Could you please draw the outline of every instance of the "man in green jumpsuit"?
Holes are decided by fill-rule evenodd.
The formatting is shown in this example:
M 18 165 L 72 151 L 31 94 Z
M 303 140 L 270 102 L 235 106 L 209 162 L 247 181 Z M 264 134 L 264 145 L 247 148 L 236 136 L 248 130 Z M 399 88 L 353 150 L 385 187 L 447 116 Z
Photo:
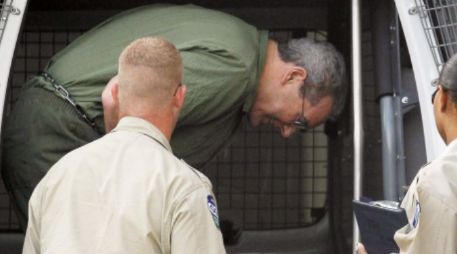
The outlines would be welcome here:
M 281 44 L 269 39 L 267 31 L 261 31 L 237 18 L 223 13 L 190 5 L 182 6 L 154 5 L 138 8 L 124 12 L 102 23 L 80 37 L 51 59 L 41 75 L 29 80 L 14 106 L 4 129 L 2 176 L 16 206 L 21 227 L 25 229 L 27 218 L 27 204 L 33 189 L 51 166 L 66 153 L 101 136 L 117 124 L 117 106 L 111 97 L 111 91 L 116 85 L 117 58 L 124 47 L 137 38 L 148 36 L 160 36 L 170 41 L 179 49 L 183 59 L 184 72 L 183 83 L 187 85 L 186 101 L 171 141 L 173 153 L 195 167 L 200 167 L 210 160 L 228 141 L 239 127 L 243 116 L 248 115 L 251 125 L 270 124 L 279 128 L 285 138 L 297 131 L 316 126 L 342 111 L 344 101 L 344 63 L 340 54 L 329 43 L 317 43 L 308 39 L 295 39 Z

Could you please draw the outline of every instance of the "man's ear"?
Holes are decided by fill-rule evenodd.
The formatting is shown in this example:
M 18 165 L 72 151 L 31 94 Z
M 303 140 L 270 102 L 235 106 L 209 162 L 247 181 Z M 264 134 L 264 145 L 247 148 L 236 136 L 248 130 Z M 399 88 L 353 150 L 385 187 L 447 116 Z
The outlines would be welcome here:
M 119 101 L 118 100 L 118 93 L 119 87 L 118 80 L 117 76 L 114 76 L 108 83 L 104 89 L 102 93 L 102 103 L 104 108 L 113 108 L 114 106 L 118 106 Z
M 447 108 L 448 105 L 446 104 L 449 102 L 451 102 L 449 97 L 449 93 L 448 93 L 440 86 L 439 90 L 439 94 L 435 100 L 436 100 L 435 103 L 438 103 L 438 109 L 440 112 L 444 112 Z
M 179 108 L 180 109 L 183 105 L 185 100 L 185 96 L 186 94 L 187 88 L 185 84 L 183 84 L 177 88 L 179 89 L 177 90 L 175 95 L 174 96 L 174 102 L 175 106 Z
M 119 102 L 119 84 L 118 82 L 114 82 L 111 87 L 110 89 L 111 95 L 113 99 L 113 104 L 117 106 L 118 108 Z
M 304 68 L 296 66 L 293 66 L 288 69 L 284 75 L 281 81 L 283 81 L 281 83 L 285 85 L 285 84 L 289 84 L 293 83 L 294 84 L 298 82 L 298 83 L 302 84 L 307 77 L 307 72 Z
M 119 101 L 118 97 L 119 89 L 118 80 L 116 76 L 110 80 L 105 88 L 102 93 L 102 101 L 104 117 L 105 130 L 108 134 L 117 124 L 119 120 Z

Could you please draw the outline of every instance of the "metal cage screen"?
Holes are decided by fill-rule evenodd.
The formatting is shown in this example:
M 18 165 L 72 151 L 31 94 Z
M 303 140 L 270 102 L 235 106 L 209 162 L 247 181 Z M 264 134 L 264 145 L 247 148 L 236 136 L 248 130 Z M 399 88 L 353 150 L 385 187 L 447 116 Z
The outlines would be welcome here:
M 327 140 L 321 126 L 302 135 L 286 140 L 281 137 L 278 131 L 271 127 L 251 128 L 243 121 L 243 131 L 236 136 L 234 142 L 225 149 L 202 170 L 211 180 L 216 194 L 222 219 L 227 219 L 233 222 L 236 227 L 248 230 L 262 230 L 304 227 L 313 224 L 325 214 L 327 191 Z M 78 30 L 73 28 L 69 29 L 42 28 L 38 29 L 25 27 L 17 45 L 12 74 L 9 83 L 10 91 L 7 99 L 6 112 L 11 105 L 25 81 L 42 70 L 47 62 L 52 56 L 79 36 L 85 29 Z M 0 231 L 13 231 L 18 230 L 18 225 L 10 203 L 2 184 L 0 184 Z M 275 37 L 284 38 L 307 35 L 318 40 L 326 40 L 326 33 L 322 31 L 274 31 Z
M 457 52 L 457 1 L 453 0 L 416 0 L 416 9 L 411 9 L 412 13 L 417 13 L 420 17 L 422 25 L 424 30 L 438 70 L 440 70 L 443 64 L 453 55 Z

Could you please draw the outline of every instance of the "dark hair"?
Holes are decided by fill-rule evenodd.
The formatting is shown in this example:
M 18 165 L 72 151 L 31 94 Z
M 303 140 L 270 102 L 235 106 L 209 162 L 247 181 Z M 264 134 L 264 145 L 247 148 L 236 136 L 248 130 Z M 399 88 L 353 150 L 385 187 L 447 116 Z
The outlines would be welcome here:
M 444 87 L 451 95 L 451 97 L 454 103 L 457 104 L 457 54 L 455 54 L 446 62 L 441 71 L 439 77 L 438 84 Z
M 312 104 L 316 104 L 323 97 L 329 95 L 333 97 L 333 104 L 330 118 L 336 118 L 342 111 L 344 107 L 347 87 L 345 72 L 345 65 L 342 55 L 336 50 L 334 46 L 327 42 L 317 42 L 308 38 L 303 38 L 299 39 L 293 39 L 283 42 L 278 42 L 278 49 L 280 57 L 283 61 L 292 63 L 307 70 L 307 77 L 300 91 Z

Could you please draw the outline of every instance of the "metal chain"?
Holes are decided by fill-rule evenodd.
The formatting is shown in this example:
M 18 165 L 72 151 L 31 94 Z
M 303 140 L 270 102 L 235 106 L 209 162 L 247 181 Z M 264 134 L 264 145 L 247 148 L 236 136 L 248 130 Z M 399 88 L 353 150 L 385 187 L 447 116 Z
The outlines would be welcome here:
M 83 108 L 74 101 L 69 93 L 64 87 L 57 83 L 53 77 L 44 71 L 41 75 L 45 80 L 52 84 L 53 87 L 59 96 L 66 101 L 72 105 L 76 110 L 79 116 L 92 127 L 95 128 L 95 122 L 87 116 L 86 112 L 83 109 Z

